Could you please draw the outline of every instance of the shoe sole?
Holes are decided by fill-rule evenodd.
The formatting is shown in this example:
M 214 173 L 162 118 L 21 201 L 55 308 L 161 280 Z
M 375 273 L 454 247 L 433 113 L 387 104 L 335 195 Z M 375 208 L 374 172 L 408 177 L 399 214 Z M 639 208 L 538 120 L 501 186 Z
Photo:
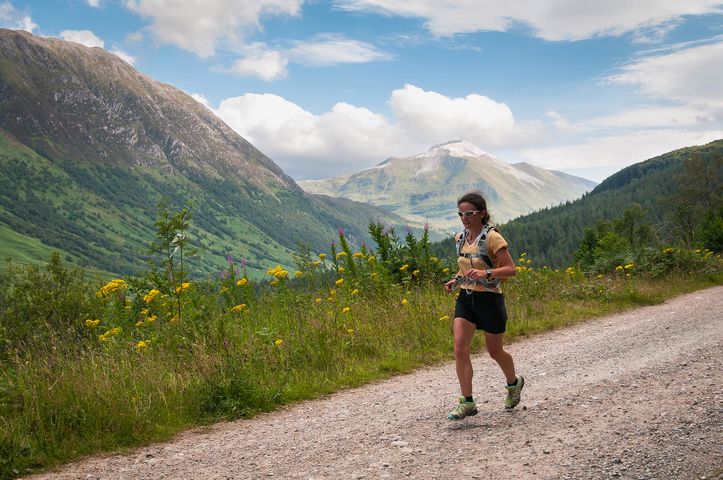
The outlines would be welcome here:
M 447 419 L 451 421 L 457 421 L 461 420 L 470 416 L 474 416 L 474 415 L 478 414 L 478 410 L 474 409 L 476 410 L 474 410 L 470 412 L 464 417 L 459 418 L 451 417 L 448 416 Z

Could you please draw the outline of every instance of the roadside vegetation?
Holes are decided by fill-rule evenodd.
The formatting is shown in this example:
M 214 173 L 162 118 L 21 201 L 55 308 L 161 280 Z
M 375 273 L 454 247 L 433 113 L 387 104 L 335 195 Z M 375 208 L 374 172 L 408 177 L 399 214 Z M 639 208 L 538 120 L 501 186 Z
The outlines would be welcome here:
M 266 280 L 250 279 L 245 260 L 227 256 L 226 268 L 213 278 L 197 279 L 190 274 L 188 243 L 189 213 L 160 207 L 151 253 L 156 262 L 144 276 L 103 279 L 66 266 L 55 253 L 45 267 L 6 265 L 0 277 L 0 479 L 10 478 L 51 467 L 91 453 L 119 450 L 166 439 L 185 429 L 225 419 L 245 418 L 297 400 L 310 398 L 452 358 L 451 322 L 455 295 L 444 292 L 441 284 L 456 272 L 456 259 L 433 257 L 427 233 L 398 235 L 378 223 L 368 227 L 376 245 L 353 248 L 342 230 L 324 253 L 301 247 L 293 265 L 269 268 Z M 503 285 L 509 308 L 508 336 L 510 340 L 632 307 L 659 303 L 672 296 L 721 283 L 721 254 L 679 242 L 653 245 L 654 232 L 646 227 L 636 208 L 617 220 L 588 231 L 576 257 L 576 265 L 560 270 L 538 264 L 524 252 L 516 255 L 518 275 Z M 482 336 L 475 337 L 474 349 L 483 350 Z

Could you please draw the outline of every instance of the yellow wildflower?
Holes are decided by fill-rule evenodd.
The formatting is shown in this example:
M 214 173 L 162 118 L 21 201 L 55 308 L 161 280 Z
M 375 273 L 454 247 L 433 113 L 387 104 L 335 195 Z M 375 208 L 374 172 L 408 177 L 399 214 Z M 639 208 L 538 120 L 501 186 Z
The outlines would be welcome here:
M 355 332 L 354 329 L 348 329 L 347 332 L 350 336 L 353 336 Z
M 174 292 L 178 295 L 186 290 L 190 287 L 190 283 L 188 282 L 182 282 L 180 286 L 176 288 Z
M 296 277 L 298 278 L 302 276 L 303 274 L 304 273 L 300 271 L 296 271 L 295 274 Z
M 96 292 L 96 296 L 99 298 L 103 298 L 115 292 L 124 290 L 128 287 L 125 281 L 121 279 L 115 279 L 110 281 Z
M 339 279 L 335 281 L 335 285 L 339 286 L 343 285 L 344 281 L 344 279 L 343 278 L 339 278 Z
M 674 253 L 674 248 L 670 247 L 669 247 L 665 249 L 664 248 L 663 253 L 667 254 Z
M 242 303 L 242 304 L 235 305 L 235 306 L 230 309 L 231 313 L 239 313 L 244 310 L 247 306 L 247 305 Z
M 528 254 L 526 252 L 522 252 L 524 253 L 520 253 L 522 254 L 519 256 L 524 257 Z
M 399 270 L 403 272 L 404 272 L 410 267 L 408 266 L 410 265 L 406 264 L 401 267 L 400 268 Z
M 363 258 L 364 256 L 365 255 L 361 252 L 355 252 L 353 255 L 354 258 Z
M 267 275 L 268 274 L 275 277 L 276 279 L 285 278 L 288 276 L 289 272 L 285 270 L 279 265 L 277 265 L 277 266 L 268 270 L 267 271 Z
M 144 349 L 148 348 L 150 341 L 146 341 L 142 340 L 136 344 L 136 348 L 138 351 L 142 351 Z
M 632 263 L 625 265 L 624 268 L 625 270 L 629 270 L 634 268 L 636 266 Z
M 318 297 L 315 300 L 316 303 L 321 303 L 322 301 L 322 299 Z
M 274 344 L 278 347 L 279 347 L 284 343 L 283 339 L 279 338 L 275 340 Z
M 371 278 L 373 279 L 377 277 L 378 276 L 378 272 L 372 272 L 370 275 Z
M 245 286 L 248 282 L 247 278 L 244 277 L 244 278 L 239 279 L 236 283 L 237 286 Z
M 620 265 L 615 268 L 616 273 L 617 271 L 621 271 L 625 268 L 621 265 Z
M 340 251 L 342 252 L 337 253 L 336 257 L 337 259 L 348 256 L 347 252 L 343 251 Z
M 275 286 L 279 284 L 280 282 L 278 278 L 274 278 L 270 283 L 271 286 Z
M 439 321 L 447 321 L 449 320 L 449 316 L 447 315 L 445 315 L 441 317 L 440 316 Z
M 404 297 L 401 301 L 401 305 L 406 306 L 408 304 L 408 300 L 405 298 Z
M 145 295 L 143 299 L 146 304 L 153 302 L 160 293 L 160 291 L 156 289 L 152 289 Z
M 108 331 L 103 334 L 98 336 L 99 340 L 102 342 L 106 342 L 110 337 L 110 332 Z
M 227 287 L 223 287 L 220 289 L 220 293 L 225 294 L 230 292 L 230 289 Z
M 431 257 L 430 258 L 430 262 L 435 263 L 437 263 L 439 260 L 439 258 L 433 256 Z
M 314 266 L 318 266 L 322 263 L 319 261 L 313 261 L 312 264 Z
M 600 279 L 604 277 L 604 275 L 602 274 L 600 274 L 596 277 Z
M 149 314 L 149 309 L 145 308 L 147 309 L 142 309 L 140 312 L 141 315 L 146 316 Z
M 350 307 L 345 307 L 342 309 L 342 313 L 348 313 L 350 311 Z
M 419 275 L 420 271 L 421 270 L 415 269 L 412 273 L 413 276 L 415 276 Z
M 146 322 L 148 323 L 152 323 L 156 321 L 157 317 L 157 315 L 152 315 L 148 317 L 147 316 Z
M 110 332 L 111 335 L 117 335 L 121 333 L 122 332 L 122 328 L 120 327 L 115 327 L 111 329 Z
M 177 315 L 173 315 L 169 322 L 174 325 L 178 323 L 180 321 L 180 317 Z
M 144 322 L 142 321 L 137 321 L 135 325 L 135 326 L 139 328 L 143 326 L 144 324 Z
M 370 265 L 376 261 L 376 257 L 374 255 L 370 255 L 367 260 Z
M 318 256 L 320 260 L 323 260 L 328 256 L 324 253 L 320 253 Z
M 360 294 L 358 293 L 360 293 L 358 289 L 354 289 L 353 291 L 352 289 L 351 295 L 355 296 Z
M 88 319 L 84 321 L 87 328 L 93 328 L 97 327 L 100 322 L 99 318 L 94 320 Z
M 445 274 L 449 273 L 450 269 L 448 268 L 444 268 L 442 271 L 442 273 L 446 273 Z
M 336 294 L 336 290 L 332 288 L 331 290 L 330 288 L 330 295 L 333 296 Z
M 339 273 L 343 273 L 345 272 L 345 268 L 343 267 L 339 267 L 338 270 Z

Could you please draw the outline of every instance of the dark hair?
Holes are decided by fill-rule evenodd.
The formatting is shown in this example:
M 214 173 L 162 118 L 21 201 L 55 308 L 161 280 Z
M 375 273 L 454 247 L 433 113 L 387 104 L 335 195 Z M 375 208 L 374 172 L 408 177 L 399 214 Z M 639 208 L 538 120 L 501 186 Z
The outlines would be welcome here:
M 464 202 L 473 204 L 479 211 L 484 211 L 484 215 L 482 220 L 483 224 L 489 223 L 490 215 L 487 210 L 486 201 L 480 193 L 476 192 L 469 192 L 460 197 L 457 202 L 457 206 Z

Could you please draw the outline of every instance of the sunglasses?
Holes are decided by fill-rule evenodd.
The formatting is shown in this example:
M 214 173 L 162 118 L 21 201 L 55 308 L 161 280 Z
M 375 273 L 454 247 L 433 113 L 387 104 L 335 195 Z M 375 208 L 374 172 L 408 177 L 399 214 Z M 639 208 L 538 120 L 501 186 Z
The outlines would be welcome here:
M 479 210 L 474 210 L 470 211 L 467 211 L 463 212 L 459 211 L 457 212 L 459 217 L 464 217 L 468 218 L 480 212 Z

